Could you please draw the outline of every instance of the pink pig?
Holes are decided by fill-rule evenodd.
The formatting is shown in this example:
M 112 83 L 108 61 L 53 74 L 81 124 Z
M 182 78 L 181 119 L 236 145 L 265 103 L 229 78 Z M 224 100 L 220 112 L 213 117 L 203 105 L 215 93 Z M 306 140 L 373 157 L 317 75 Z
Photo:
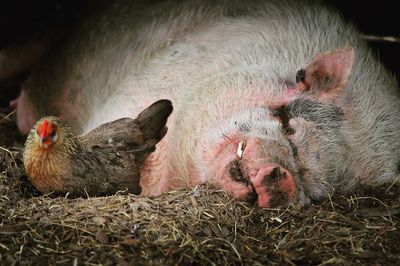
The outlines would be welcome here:
M 309 1 L 177 1 L 171 0 L 151 5 L 128 1 L 117 1 L 101 12 L 92 15 L 67 43 L 46 57 L 23 85 L 21 96 L 13 103 L 17 110 L 19 130 L 26 134 L 36 120 L 45 115 L 62 115 L 77 133 L 84 133 L 105 122 L 128 116 L 132 117 L 156 100 L 166 97 L 174 103 L 174 112 L 169 121 L 169 131 L 156 150 L 147 160 L 141 170 L 142 195 L 157 195 L 174 188 L 185 186 L 190 187 L 207 182 L 219 187 L 235 198 L 253 202 L 262 207 L 272 207 L 292 203 L 301 205 L 323 198 L 336 191 L 348 191 L 360 184 L 380 185 L 394 182 L 400 175 L 400 102 L 398 86 L 394 78 L 376 59 L 352 25 L 347 24 L 333 11 L 317 3 Z

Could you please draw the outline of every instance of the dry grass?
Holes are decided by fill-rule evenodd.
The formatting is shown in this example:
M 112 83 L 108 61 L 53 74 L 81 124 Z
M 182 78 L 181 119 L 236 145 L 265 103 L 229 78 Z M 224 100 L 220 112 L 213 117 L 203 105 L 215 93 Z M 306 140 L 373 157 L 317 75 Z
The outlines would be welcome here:
M 397 264 L 400 260 L 399 243 L 400 186 L 396 185 L 390 188 L 364 189 L 350 195 L 340 195 L 305 209 L 298 209 L 292 206 L 284 209 L 266 209 L 254 208 L 246 203 L 234 201 L 223 192 L 205 185 L 191 190 L 174 191 L 157 198 L 141 198 L 121 193 L 108 197 L 83 199 L 53 198 L 49 195 L 40 195 L 29 183 L 23 173 L 20 149 L 10 148 L 21 144 L 21 139 L 9 137 L 14 127 L 11 121 L 0 116 L 0 241 L 0 264 L 11 265 L 54 265 L 58 264 L 77 265 L 191 265 L 204 264 L 208 265 L 311 264 Z

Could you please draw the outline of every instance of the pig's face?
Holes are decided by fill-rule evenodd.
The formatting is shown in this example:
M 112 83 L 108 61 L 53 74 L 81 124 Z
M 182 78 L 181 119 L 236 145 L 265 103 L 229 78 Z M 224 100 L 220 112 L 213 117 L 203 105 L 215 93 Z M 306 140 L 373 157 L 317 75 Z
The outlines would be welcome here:
M 295 200 L 302 196 L 302 189 L 299 184 L 298 168 L 295 159 L 295 148 L 287 136 L 287 129 L 282 125 L 282 121 L 266 108 L 259 107 L 234 115 L 223 124 L 219 128 L 218 136 L 211 140 L 210 147 L 203 155 L 203 176 L 212 178 L 211 182 L 223 188 L 227 193 L 236 198 L 255 202 L 261 207 L 271 207 L 284 204 Z
M 303 69 L 299 70 L 296 80 L 297 84 L 284 90 L 281 101 L 273 106 L 246 108 L 217 126 L 220 130 L 215 133 L 210 144 L 211 148 L 209 152 L 204 153 L 203 179 L 209 177 L 210 181 L 223 189 L 233 197 L 250 201 L 254 201 L 261 207 L 272 207 L 292 202 L 302 205 L 308 203 L 309 198 L 316 198 L 332 189 L 327 180 L 343 174 L 340 166 L 345 164 L 346 144 L 341 133 L 341 127 L 343 120 L 343 114 L 340 108 L 334 105 L 335 100 L 345 86 L 353 64 L 354 52 L 352 48 L 346 48 L 319 55 Z

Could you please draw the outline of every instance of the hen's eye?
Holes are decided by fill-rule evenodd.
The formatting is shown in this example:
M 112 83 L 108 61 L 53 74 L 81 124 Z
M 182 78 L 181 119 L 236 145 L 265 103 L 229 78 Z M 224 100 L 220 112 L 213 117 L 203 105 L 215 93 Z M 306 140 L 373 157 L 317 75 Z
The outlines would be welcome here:
M 52 138 L 54 138 L 56 135 L 57 134 L 55 130 L 51 132 L 49 136 Z

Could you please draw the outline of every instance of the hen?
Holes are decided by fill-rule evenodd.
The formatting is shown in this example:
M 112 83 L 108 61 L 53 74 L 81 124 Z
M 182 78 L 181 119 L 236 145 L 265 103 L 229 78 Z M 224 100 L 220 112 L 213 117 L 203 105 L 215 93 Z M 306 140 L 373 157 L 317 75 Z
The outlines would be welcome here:
M 103 124 L 85 135 L 79 136 L 74 135 L 69 126 L 58 118 L 51 116 L 40 119 L 32 129 L 26 141 L 23 159 L 26 172 L 31 183 L 42 193 L 69 194 L 73 196 L 95 196 L 110 195 L 125 189 L 130 193 L 139 194 L 141 190 L 140 185 L 140 165 L 155 148 L 156 144 L 163 138 L 167 131 L 166 122 L 173 109 L 171 102 L 167 100 L 161 100 L 154 103 L 138 115 L 136 119 L 124 118 Z

